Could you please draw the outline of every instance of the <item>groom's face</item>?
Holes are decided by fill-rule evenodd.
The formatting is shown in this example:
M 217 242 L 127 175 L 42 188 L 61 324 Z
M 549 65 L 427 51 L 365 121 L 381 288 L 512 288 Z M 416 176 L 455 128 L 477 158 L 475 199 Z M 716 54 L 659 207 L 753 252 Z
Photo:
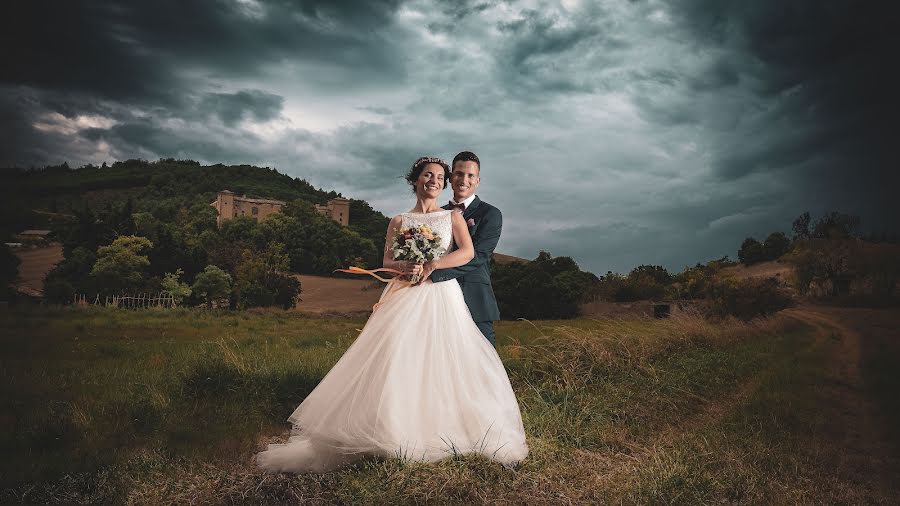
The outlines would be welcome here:
M 480 170 L 478 164 L 473 161 L 459 161 L 454 164 L 451 176 L 451 185 L 454 192 L 454 200 L 459 203 L 474 194 L 480 182 Z

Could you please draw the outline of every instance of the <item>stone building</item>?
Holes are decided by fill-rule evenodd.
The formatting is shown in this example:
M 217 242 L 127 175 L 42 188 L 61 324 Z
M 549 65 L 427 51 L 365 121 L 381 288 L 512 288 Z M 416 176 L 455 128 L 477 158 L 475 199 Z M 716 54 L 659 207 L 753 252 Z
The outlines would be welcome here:
M 344 226 L 349 226 L 349 199 L 338 197 L 336 198 L 330 199 L 326 205 L 316 205 L 316 210 L 320 213 L 330 218 Z
M 251 198 L 244 196 L 237 196 L 229 190 L 223 190 L 218 193 L 215 201 L 210 204 L 218 212 L 217 223 L 220 227 L 223 222 L 238 216 L 249 216 L 260 222 L 271 214 L 281 212 L 286 203 L 282 201 L 269 199 Z M 319 213 L 329 217 L 344 226 L 349 225 L 349 200 L 344 198 L 335 198 L 329 200 L 326 205 L 315 205 L 316 209 Z

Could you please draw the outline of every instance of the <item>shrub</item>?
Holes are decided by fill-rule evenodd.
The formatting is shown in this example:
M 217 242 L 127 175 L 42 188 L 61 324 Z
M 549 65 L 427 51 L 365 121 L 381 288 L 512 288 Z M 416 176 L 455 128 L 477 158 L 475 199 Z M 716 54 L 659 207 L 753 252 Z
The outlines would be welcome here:
M 602 299 L 618 302 L 630 302 L 640 300 L 657 300 L 667 298 L 671 291 L 671 285 L 674 278 L 664 267 L 653 265 L 642 265 L 635 268 L 626 276 L 610 272 L 598 281 L 595 291 Z
M 776 260 L 788 252 L 790 245 L 790 241 L 784 233 L 780 232 L 772 232 L 765 240 L 762 246 L 763 254 L 763 258 L 766 260 Z
M 47 278 L 44 283 L 43 297 L 45 301 L 52 303 L 63 304 L 68 304 L 74 299 L 75 293 L 75 289 L 67 280 L 57 277 L 52 278 Z
M 196 276 L 192 289 L 193 293 L 200 295 L 210 308 L 211 308 L 214 301 L 218 301 L 229 296 L 231 289 L 231 276 L 227 273 L 218 267 L 213 265 L 208 265 L 201 273 Z
M 275 304 L 275 295 L 269 288 L 258 282 L 251 282 L 242 287 L 240 295 L 240 302 L 241 308 L 262 307 L 271 306 Z
M 612 295 L 612 299 L 617 302 L 629 302 L 641 300 L 657 300 L 666 298 L 667 292 L 667 287 L 647 277 L 627 277 L 621 286 Z
M 97 251 L 97 259 L 90 274 L 97 279 L 98 285 L 101 289 L 114 292 L 131 291 L 141 288 L 145 280 L 144 275 L 150 265 L 149 258 L 141 253 L 152 248 L 152 243 L 148 239 L 138 236 L 119 236 L 111 244 L 99 247 Z
M 273 276 L 269 281 L 269 288 L 274 291 L 274 303 L 279 306 L 285 309 L 291 309 L 296 305 L 301 289 L 301 283 L 296 277 L 284 274 Z
M 718 316 L 733 316 L 745 321 L 758 317 L 768 316 L 793 305 L 793 300 L 782 288 L 775 278 L 759 279 L 755 277 L 738 281 L 727 279 L 714 282 L 708 287 L 708 298 L 711 304 L 711 311 Z
M 183 274 L 183 270 L 179 268 L 173 273 L 166 273 L 164 278 L 161 283 L 161 287 L 173 297 L 175 305 L 180 305 L 185 297 L 191 296 L 192 290 L 188 284 L 180 281 L 180 278 Z
M 747 237 L 743 242 L 738 252 L 738 257 L 741 263 L 745 265 L 751 265 L 759 262 L 764 259 L 763 246 L 759 241 L 751 237 Z
M 492 282 L 502 317 L 507 318 L 549 319 L 577 317 L 580 302 L 585 302 L 596 297 L 598 278 L 591 273 L 582 271 L 570 257 L 554 257 L 543 250 L 534 261 L 503 264 L 492 263 Z
M 300 289 L 300 284 L 295 278 L 286 274 L 289 263 L 288 255 L 284 253 L 284 245 L 276 242 L 270 242 L 265 250 L 261 251 L 244 250 L 241 262 L 236 268 L 235 279 L 235 294 L 241 307 L 256 307 L 278 305 L 286 309 L 295 306 Z

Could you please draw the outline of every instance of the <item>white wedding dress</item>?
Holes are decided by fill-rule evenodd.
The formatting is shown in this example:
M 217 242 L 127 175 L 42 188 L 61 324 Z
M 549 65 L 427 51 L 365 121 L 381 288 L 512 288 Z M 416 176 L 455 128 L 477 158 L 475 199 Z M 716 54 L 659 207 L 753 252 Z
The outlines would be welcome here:
M 433 462 L 455 454 L 477 453 L 500 463 L 513 464 L 527 457 L 528 449 L 519 408 L 501 359 L 473 322 L 456 279 L 435 284 L 428 280 L 418 286 L 386 288 L 377 307 L 353 344 L 288 419 L 294 427 L 288 444 L 273 444 L 257 455 L 257 466 L 269 472 L 327 472 L 370 454 L 416 461 Z M 402 213 L 402 228 L 424 224 L 440 235 L 445 252 L 450 250 L 452 234 L 450 210 L 425 214 Z

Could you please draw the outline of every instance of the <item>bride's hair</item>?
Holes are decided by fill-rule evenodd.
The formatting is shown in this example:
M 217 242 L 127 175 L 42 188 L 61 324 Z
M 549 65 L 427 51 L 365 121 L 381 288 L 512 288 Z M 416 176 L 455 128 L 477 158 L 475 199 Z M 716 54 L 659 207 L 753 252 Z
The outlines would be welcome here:
M 411 186 L 414 193 L 416 192 L 416 182 L 427 164 L 434 163 L 443 167 L 445 176 L 444 183 L 445 188 L 447 183 L 450 180 L 451 172 L 449 165 L 441 159 L 436 157 L 421 157 L 416 160 L 406 175 L 406 180 Z

